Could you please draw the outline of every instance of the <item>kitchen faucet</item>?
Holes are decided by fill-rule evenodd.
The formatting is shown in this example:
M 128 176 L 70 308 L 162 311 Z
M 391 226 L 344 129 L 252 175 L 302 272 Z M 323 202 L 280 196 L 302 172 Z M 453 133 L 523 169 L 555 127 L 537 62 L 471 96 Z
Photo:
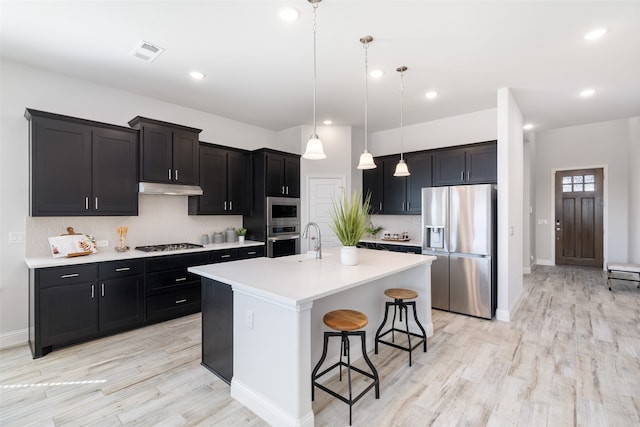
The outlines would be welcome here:
M 322 259 L 321 242 L 321 234 L 320 229 L 317 223 L 313 222 L 310 222 L 306 224 L 306 225 L 303 232 L 302 238 L 308 238 L 308 231 L 310 226 L 312 226 L 316 229 L 317 235 L 317 241 L 315 245 L 314 249 L 316 252 L 315 258 L 318 259 Z M 311 241 L 314 238 L 310 238 Z

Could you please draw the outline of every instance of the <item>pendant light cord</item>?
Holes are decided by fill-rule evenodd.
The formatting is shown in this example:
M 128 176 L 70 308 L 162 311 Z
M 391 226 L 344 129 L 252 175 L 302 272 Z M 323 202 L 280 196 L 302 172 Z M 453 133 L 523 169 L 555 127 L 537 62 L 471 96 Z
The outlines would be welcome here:
M 316 99 L 317 71 L 317 67 L 316 36 L 317 22 L 316 15 L 318 4 L 316 3 L 312 3 L 313 11 L 313 58 L 314 76 L 313 99 L 313 111 L 314 129 L 313 133 L 315 138 L 317 138 L 316 117 Z
M 368 42 L 363 43 L 364 48 L 365 66 L 365 115 L 364 119 L 365 141 L 365 152 L 369 151 L 368 150 L 368 57 L 367 53 L 368 47 Z
M 401 141 L 401 160 L 403 160 L 403 154 L 404 148 L 403 139 L 404 141 L 403 134 L 403 115 L 404 93 L 404 88 L 403 75 L 404 71 L 400 71 L 401 85 L 401 104 L 400 119 Z

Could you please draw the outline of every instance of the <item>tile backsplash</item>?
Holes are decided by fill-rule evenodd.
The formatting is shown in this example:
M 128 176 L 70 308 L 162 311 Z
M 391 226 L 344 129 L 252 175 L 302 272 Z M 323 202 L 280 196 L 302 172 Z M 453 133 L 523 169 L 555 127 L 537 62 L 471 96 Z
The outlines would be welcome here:
M 131 247 L 155 244 L 184 242 L 199 243 L 203 234 L 211 235 L 214 231 L 223 231 L 229 227 L 237 228 L 242 226 L 242 215 L 208 215 L 198 216 L 188 215 L 188 200 L 186 196 L 148 195 L 139 195 L 139 216 L 79 217 L 27 217 L 25 226 L 26 234 L 26 257 L 37 257 L 50 255 L 47 238 L 65 233 L 67 227 L 73 227 L 75 232 L 93 235 L 96 240 L 109 240 L 109 247 L 98 248 L 99 251 L 113 251 L 118 242 L 116 226 L 128 226 L 127 245 Z
M 421 229 L 421 215 L 372 215 L 370 218 L 374 226 L 382 226 L 384 230 L 382 231 L 388 231 L 392 234 L 400 234 L 403 232 L 407 232 L 411 240 L 411 243 L 415 243 L 417 245 L 421 245 L 422 240 Z M 382 232 L 377 235 L 377 239 L 382 237 Z

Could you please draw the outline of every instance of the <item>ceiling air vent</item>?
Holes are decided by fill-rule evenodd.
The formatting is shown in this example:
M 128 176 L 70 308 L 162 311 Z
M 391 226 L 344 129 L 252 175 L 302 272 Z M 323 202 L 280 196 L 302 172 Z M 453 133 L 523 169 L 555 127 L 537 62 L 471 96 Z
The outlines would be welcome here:
M 152 44 L 148 42 L 141 40 L 132 51 L 130 54 L 149 63 L 154 61 L 164 50 L 164 49 L 158 46 Z

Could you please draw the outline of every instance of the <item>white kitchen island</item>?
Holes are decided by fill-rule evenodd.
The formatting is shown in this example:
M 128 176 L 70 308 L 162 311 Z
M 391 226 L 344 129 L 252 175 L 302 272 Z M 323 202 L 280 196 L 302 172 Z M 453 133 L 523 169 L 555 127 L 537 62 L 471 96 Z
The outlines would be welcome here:
M 316 260 L 313 255 L 305 254 L 279 258 L 260 258 L 188 268 L 190 272 L 231 286 L 233 291 L 233 377 L 231 383 L 231 395 L 273 426 L 314 426 L 314 418 L 311 399 L 311 369 L 320 358 L 325 327 L 321 319 L 326 312 L 342 308 L 360 310 L 368 316 L 367 335 L 367 348 L 372 350 L 376 330 L 384 315 L 384 288 L 401 287 L 413 289 L 420 293 L 416 301 L 419 319 L 430 337 L 434 332 L 431 314 L 430 266 L 435 257 L 364 249 L 358 249 L 358 266 L 343 266 L 340 262 L 339 247 L 323 251 L 323 260 Z M 338 344 L 330 350 L 327 362 L 333 363 L 338 356 Z M 360 354 L 358 340 L 353 340 L 354 356 Z M 385 393 L 384 378 L 381 378 L 381 393 Z

